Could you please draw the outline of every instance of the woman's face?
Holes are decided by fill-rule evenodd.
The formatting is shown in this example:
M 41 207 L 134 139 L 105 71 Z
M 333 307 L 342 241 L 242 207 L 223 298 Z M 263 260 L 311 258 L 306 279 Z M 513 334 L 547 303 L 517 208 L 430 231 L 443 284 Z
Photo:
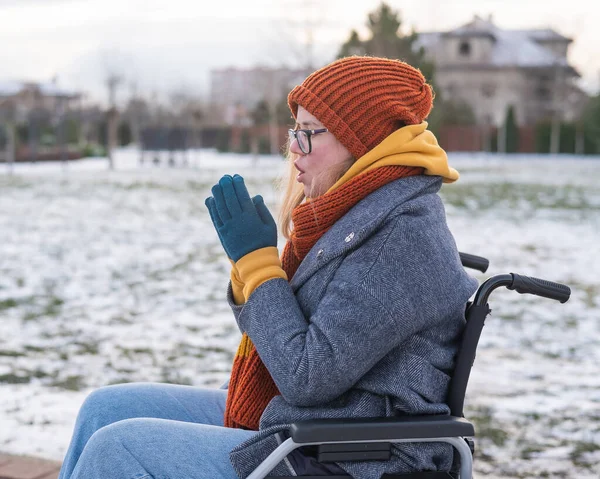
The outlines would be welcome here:
M 298 156 L 294 164 L 299 173 L 295 179 L 304 185 L 304 193 L 306 197 L 311 198 L 317 197 L 325 193 L 342 175 L 351 165 L 353 161 L 352 155 L 330 132 L 316 134 L 311 137 L 312 148 L 311 153 L 304 155 L 295 139 L 290 143 L 290 151 Z M 295 129 L 319 129 L 324 127 L 320 121 L 301 106 L 298 107 Z

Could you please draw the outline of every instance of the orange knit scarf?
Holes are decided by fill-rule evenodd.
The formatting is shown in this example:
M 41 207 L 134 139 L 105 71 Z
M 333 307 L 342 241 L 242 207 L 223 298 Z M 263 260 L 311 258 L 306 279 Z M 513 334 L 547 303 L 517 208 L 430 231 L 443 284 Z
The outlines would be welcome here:
M 424 168 L 401 166 L 385 166 L 367 172 L 352 179 L 333 191 L 311 201 L 303 203 L 294 209 L 292 216 L 294 230 L 284 249 L 282 256 L 282 266 L 290 281 L 306 255 L 322 235 L 338 220 L 362 199 L 382 186 L 399 178 L 422 174 Z M 244 333 L 234 360 L 228 391 L 224 422 L 226 427 L 231 427 L 258 430 L 260 417 L 267 405 L 279 392 L 272 378 L 248 336 Z

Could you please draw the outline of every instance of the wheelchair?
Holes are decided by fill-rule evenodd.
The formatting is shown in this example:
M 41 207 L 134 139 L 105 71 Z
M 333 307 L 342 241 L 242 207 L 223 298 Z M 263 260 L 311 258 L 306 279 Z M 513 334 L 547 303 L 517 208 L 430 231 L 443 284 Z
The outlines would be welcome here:
M 379 479 L 472 479 L 475 430 L 473 424 L 464 418 L 463 409 L 466 390 L 478 343 L 485 320 L 491 311 L 488 304 L 489 295 L 497 288 L 504 287 L 522 294 L 532 294 L 565 303 L 570 297 L 570 288 L 563 284 L 512 273 L 492 276 L 480 285 L 472 301 L 466 305 L 466 325 L 463 332 L 448 393 L 447 403 L 450 409 L 450 415 L 393 417 L 389 418 L 349 419 L 325 419 L 304 421 L 292 424 L 289 430 L 289 437 L 283 442 L 249 475 L 247 479 L 275 479 L 275 476 L 267 476 L 269 472 L 297 447 L 311 446 L 316 447 L 316 457 L 319 462 L 360 461 L 385 461 L 391 457 L 391 444 L 396 443 L 445 442 L 453 446 L 459 458 L 457 470 L 450 472 L 433 471 L 396 474 L 385 474 Z M 464 267 L 475 269 L 485 273 L 489 265 L 488 259 L 460 252 L 461 261 Z M 351 475 L 330 475 L 326 476 L 293 476 L 305 479 L 352 479 Z M 278 476 L 278 479 L 292 479 L 292 476 Z

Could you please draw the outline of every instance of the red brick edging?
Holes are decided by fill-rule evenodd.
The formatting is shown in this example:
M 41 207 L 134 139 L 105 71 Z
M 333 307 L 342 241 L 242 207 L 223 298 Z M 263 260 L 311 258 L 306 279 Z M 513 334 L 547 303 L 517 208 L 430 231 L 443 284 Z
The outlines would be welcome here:
M 59 462 L 34 457 L 22 456 L 14 456 L 0 453 L 0 479 L 57 479 L 61 463 Z

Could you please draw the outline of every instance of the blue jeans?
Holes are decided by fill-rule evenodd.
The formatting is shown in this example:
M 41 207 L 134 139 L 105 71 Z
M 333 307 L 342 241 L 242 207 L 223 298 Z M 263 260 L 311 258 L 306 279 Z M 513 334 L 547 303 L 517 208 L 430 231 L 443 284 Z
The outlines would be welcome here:
M 257 432 L 223 427 L 223 420 L 227 391 L 218 389 L 204 389 L 195 387 L 166 384 L 135 383 L 103 387 L 91 393 L 82 405 L 76 422 L 74 434 L 60 472 L 59 479 L 167 479 L 186 478 L 209 479 L 238 479 L 229 460 L 229 450 L 253 436 Z

